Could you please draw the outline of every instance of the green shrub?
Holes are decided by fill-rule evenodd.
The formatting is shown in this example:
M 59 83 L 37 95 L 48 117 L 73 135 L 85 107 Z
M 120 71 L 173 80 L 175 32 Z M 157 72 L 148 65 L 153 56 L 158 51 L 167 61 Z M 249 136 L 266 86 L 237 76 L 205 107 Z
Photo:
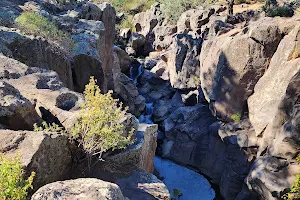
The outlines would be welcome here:
M 41 15 L 31 12 L 23 12 L 20 16 L 16 18 L 15 22 L 19 25 L 21 30 L 26 34 L 33 34 L 39 36 L 45 37 L 45 38 L 54 40 L 71 42 L 69 35 L 64 32 L 60 30 L 51 22 L 46 18 Z
M 12 158 L 10 159 L 5 157 L 4 155 L 0 154 L 0 199 L 3 200 L 25 200 L 27 195 L 27 191 L 30 189 L 33 189 L 32 183 L 34 178 L 35 174 L 36 173 L 32 172 L 30 177 L 29 178 L 25 180 L 23 176 L 24 176 L 24 171 L 22 168 L 21 164 L 20 157 L 16 158 Z
M 99 86 L 96 85 L 96 82 L 92 76 L 90 82 L 86 87 L 84 92 L 85 100 L 80 116 L 77 121 L 77 122 L 70 132 L 72 138 L 78 141 L 85 151 L 90 157 L 94 155 L 98 155 L 100 160 L 102 157 L 102 153 L 112 148 L 112 150 L 125 148 L 125 147 L 133 142 L 131 139 L 134 130 L 131 130 L 130 134 L 126 138 L 123 134 L 124 126 L 120 122 L 125 116 L 127 109 L 122 109 L 122 104 L 120 105 L 118 104 L 118 100 L 112 98 L 112 91 L 110 91 L 106 94 L 101 94 Z
M 279 6 L 277 7 L 273 6 L 275 7 L 265 8 L 266 15 L 269 17 L 273 17 L 277 16 L 282 17 L 292 17 L 294 14 L 294 12 L 292 8 L 288 6 Z
M 232 115 L 231 114 L 231 119 L 235 122 L 237 123 L 240 122 L 241 118 L 241 114 L 237 113 Z
M 127 14 L 135 14 L 139 12 L 143 12 L 150 8 L 153 4 L 157 2 L 157 0 L 112 0 L 111 2 L 114 7 L 115 7 L 118 12 L 124 12 Z M 130 12 L 134 11 L 133 12 L 133 13 Z
M 66 134 L 66 132 L 63 128 L 58 125 L 54 123 L 50 124 L 46 124 L 48 123 L 44 121 L 40 127 L 36 124 L 34 124 L 34 131 L 37 132 L 41 131 L 52 132 L 57 132 L 61 134 Z
M 297 173 L 296 178 L 292 187 L 290 191 L 291 192 L 289 192 L 283 196 L 283 199 L 288 200 L 296 200 L 300 199 L 300 174 L 298 174 Z M 297 159 L 295 159 L 299 162 L 298 163 L 300 162 L 300 155 L 298 155 Z
M 176 24 L 178 20 L 182 13 L 197 6 L 202 4 L 203 5 L 205 1 L 203 0 L 159 0 L 160 3 L 163 4 L 162 9 L 165 16 L 168 21 L 173 24 Z
M 122 29 L 128 28 L 132 30 L 133 31 L 135 31 L 135 28 L 132 22 L 133 21 L 133 17 L 132 15 L 128 15 L 127 18 L 122 21 L 119 28 Z

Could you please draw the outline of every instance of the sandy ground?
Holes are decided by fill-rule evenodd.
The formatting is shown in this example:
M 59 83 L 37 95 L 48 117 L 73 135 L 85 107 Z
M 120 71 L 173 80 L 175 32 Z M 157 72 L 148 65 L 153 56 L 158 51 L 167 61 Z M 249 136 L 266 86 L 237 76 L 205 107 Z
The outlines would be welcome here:
M 215 196 L 215 193 L 210 184 L 203 176 L 193 171 L 167 160 L 162 159 L 156 156 L 154 161 L 155 165 L 155 169 L 160 173 L 160 177 L 163 177 L 163 181 L 168 188 L 173 198 L 174 189 L 183 194 L 179 197 L 178 200 L 213 200 Z

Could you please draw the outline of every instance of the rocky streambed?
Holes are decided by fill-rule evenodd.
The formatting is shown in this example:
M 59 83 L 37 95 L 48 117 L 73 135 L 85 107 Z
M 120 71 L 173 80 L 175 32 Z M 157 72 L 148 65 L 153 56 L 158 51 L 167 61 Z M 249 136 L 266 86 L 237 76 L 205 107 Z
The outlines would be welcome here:
M 300 170 L 296 158 L 299 153 L 299 122 L 300 69 L 299 16 L 288 18 L 272 18 L 263 16 L 262 10 L 250 10 L 229 16 L 224 5 L 213 5 L 189 10 L 183 13 L 175 25 L 166 21 L 160 4 L 155 4 L 148 10 L 135 15 L 132 22 L 137 32 L 127 29 L 116 31 L 116 21 L 120 21 L 113 6 L 107 3 L 97 5 L 86 1 L 80 1 L 63 5 L 51 0 L 1 0 L 0 8 L 0 151 L 9 157 L 20 151 L 22 165 L 26 173 L 36 172 L 33 200 L 42 198 L 51 199 L 56 195 L 73 199 L 94 199 L 105 198 L 114 200 L 171 199 L 172 195 L 181 199 L 213 199 L 214 193 L 209 182 L 218 187 L 218 194 L 226 200 L 253 199 L 279 199 L 288 191 Z M 74 125 L 84 99 L 82 93 L 91 76 L 95 77 L 103 93 L 113 89 L 113 95 L 129 108 L 126 117 L 122 121 L 125 136 L 133 127 L 135 131 L 135 143 L 122 150 L 105 153 L 105 162 L 97 162 L 91 173 L 87 173 L 83 152 L 68 141 L 67 137 L 58 133 L 33 132 L 33 123 L 55 123 L 67 130 Z M 22 32 L 13 19 L 25 11 L 44 16 L 47 20 L 70 36 L 74 43 L 71 49 L 66 49 L 55 40 Z

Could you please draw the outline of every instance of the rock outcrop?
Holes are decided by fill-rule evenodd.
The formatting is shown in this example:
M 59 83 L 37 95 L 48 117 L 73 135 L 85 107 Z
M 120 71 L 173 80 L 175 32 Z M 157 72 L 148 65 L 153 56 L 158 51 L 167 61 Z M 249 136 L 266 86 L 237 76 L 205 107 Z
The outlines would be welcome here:
M 103 157 L 105 161 L 99 162 L 95 159 L 95 166 L 91 169 L 90 176 L 95 178 L 99 178 L 106 181 L 114 182 L 118 179 L 124 178 L 129 176 L 133 171 L 139 170 L 143 170 L 149 173 L 153 173 L 154 169 L 154 160 L 155 152 L 157 144 L 156 142 L 157 138 L 157 125 L 138 124 L 140 125 L 137 129 L 135 140 L 135 143 L 129 146 L 125 149 L 109 153 L 109 154 Z M 82 174 L 78 174 L 79 169 L 85 168 L 86 163 L 82 163 L 81 165 L 77 166 L 73 169 L 75 177 L 82 176 Z
M 26 130 L 32 130 L 35 123 L 39 123 L 42 121 L 35 110 L 35 106 L 29 100 L 22 96 L 18 90 L 8 83 L 4 81 L 0 81 L 0 118 L 1 124 L 13 130 L 17 130 L 21 129 Z
M 23 129 L 33 130 L 33 123 L 39 123 L 43 120 L 49 123 L 55 123 L 68 129 L 74 124 L 79 112 L 80 106 L 83 102 L 83 95 L 72 91 L 62 85 L 64 85 L 60 80 L 57 73 L 53 71 L 38 68 L 30 67 L 10 58 L 0 55 L 0 75 L 3 80 L 14 87 L 18 93 L 17 97 L 19 100 L 15 103 L 22 101 L 24 104 L 21 109 L 17 109 L 20 114 L 14 113 L 18 115 L 12 118 L 13 123 L 8 124 L 4 122 L 10 119 L 9 115 L 3 121 L 3 125 L 6 125 L 12 129 L 16 130 Z M 29 123 L 21 125 L 22 124 L 15 123 L 16 119 L 20 123 Z M 19 126 L 14 129 L 12 126 Z M 22 95 L 24 95 L 23 100 L 21 99 Z M 19 118 L 23 116 L 23 119 Z M 16 108 L 17 103 L 14 107 Z
M 215 116 L 225 120 L 230 120 L 232 115 L 237 114 L 242 114 L 245 110 L 248 97 L 253 93 L 254 87 L 258 81 L 264 74 L 269 65 L 269 62 L 277 47 L 282 37 L 278 27 L 272 23 L 262 23 L 258 22 L 251 24 L 246 28 L 242 30 L 234 29 L 223 35 L 204 41 L 201 52 L 200 61 L 201 66 L 200 73 L 200 80 L 203 91 L 207 101 L 210 102 L 210 107 Z
M 78 179 L 65 181 L 55 182 L 44 186 L 37 191 L 32 197 L 31 200 L 42 200 L 63 199 L 72 199 L 93 200 L 98 200 L 102 199 L 111 200 L 125 200 L 119 187 L 115 184 L 99 180 L 100 179 L 85 178 Z
M 13 156 L 17 153 L 19 153 L 21 158 L 21 163 L 24 168 L 26 173 L 29 174 L 34 171 L 36 174 L 33 185 L 35 189 L 37 189 L 49 183 L 56 182 L 54 181 L 64 180 L 70 177 L 70 168 L 72 160 L 71 159 L 71 153 L 68 147 L 68 138 L 59 134 L 55 133 L 35 132 L 26 131 L 22 131 L 0 130 L 0 150 L 4 155 L 9 156 Z
M 169 200 L 171 199 L 170 194 L 165 184 L 155 176 L 152 174 L 148 173 L 144 171 L 135 171 L 127 178 L 121 179 L 116 181 L 116 184 L 119 186 L 123 193 L 123 195 L 131 200 Z

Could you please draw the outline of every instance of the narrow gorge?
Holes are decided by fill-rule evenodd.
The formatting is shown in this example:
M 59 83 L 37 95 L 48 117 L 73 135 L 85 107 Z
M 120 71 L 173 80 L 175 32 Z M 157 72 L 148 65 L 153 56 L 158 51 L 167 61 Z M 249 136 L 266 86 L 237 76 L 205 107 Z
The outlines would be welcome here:
M 27 179 L 24 199 L 38 200 L 68 199 L 99 200 L 250 200 L 300 199 L 300 191 L 297 187 L 300 171 L 299 161 L 300 143 L 300 3 L 287 1 L 269 5 L 270 1 L 260 2 L 235 3 L 230 14 L 230 2 L 214 1 L 188 6 L 180 13 L 170 14 L 167 1 L 150 1 L 125 12 L 116 1 L 84 0 L 63 1 L 53 0 L 0 0 L 0 180 L 0 199 L 9 200 L 23 199 L 12 195 L 14 189 L 9 189 L 13 181 L 5 181 L 5 177 L 11 177 L 12 167 L 5 168 L 5 162 L 17 156 L 19 160 L 21 178 Z M 274 13 L 277 8 L 287 11 L 283 15 Z M 102 146 L 94 141 L 104 142 Z M 20 188 L 20 181 L 15 184 Z

